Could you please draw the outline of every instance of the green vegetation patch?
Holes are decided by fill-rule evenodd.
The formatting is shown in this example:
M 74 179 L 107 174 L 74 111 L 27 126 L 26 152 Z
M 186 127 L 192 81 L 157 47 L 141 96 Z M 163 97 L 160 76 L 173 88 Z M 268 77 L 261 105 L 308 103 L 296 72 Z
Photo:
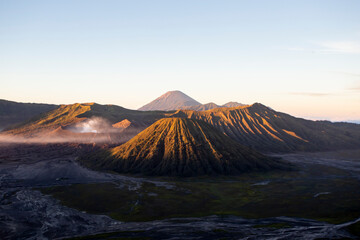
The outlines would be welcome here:
M 60 200 L 64 205 L 93 214 L 104 214 L 121 221 L 148 221 L 176 217 L 197 217 L 213 215 L 233 215 L 248 218 L 261 218 L 283 216 L 309 218 L 337 224 L 355 219 L 360 216 L 360 207 L 359 203 L 360 195 L 360 183 L 356 178 L 310 179 L 289 178 L 268 180 L 271 182 L 264 184 L 254 185 L 256 179 L 262 181 L 262 178 L 250 177 L 240 177 L 238 178 L 197 178 L 179 179 L 170 183 L 177 186 L 173 189 L 167 189 L 148 182 L 143 183 L 139 189 L 135 191 L 130 190 L 126 187 L 120 188 L 118 184 L 114 183 L 88 184 L 79 184 L 68 186 L 58 186 L 40 189 L 43 193 L 51 195 Z M 317 195 L 324 192 L 328 194 Z

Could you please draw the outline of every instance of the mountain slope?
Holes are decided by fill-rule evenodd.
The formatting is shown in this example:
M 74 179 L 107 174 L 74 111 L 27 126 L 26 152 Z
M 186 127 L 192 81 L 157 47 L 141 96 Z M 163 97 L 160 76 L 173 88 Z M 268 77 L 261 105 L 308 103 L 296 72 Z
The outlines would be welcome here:
M 171 112 L 151 111 L 139 111 L 126 109 L 115 105 L 102 105 L 92 103 L 88 104 L 81 104 L 63 105 L 49 112 L 40 115 L 26 122 L 5 131 L 1 135 L 19 136 L 27 138 L 41 137 L 44 133 L 48 133 L 57 129 L 61 129 L 50 136 L 55 137 L 55 133 L 65 136 L 71 133 L 64 134 L 63 130 L 79 133 L 91 132 L 99 134 L 111 133 L 111 139 L 118 139 L 120 133 L 125 137 L 120 137 L 122 143 L 126 141 L 161 118 L 172 117 L 190 118 L 205 121 L 236 141 L 246 146 L 250 146 L 259 151 L 274 152 L 317 151 L 321 151 L 356 148 L 360 147 L 360 125 L 348 123 L 333 123 L 325 121 L 311 121 L 293 117 L 287 114 L 275 111 L 259 103 L 240 107 L 229 108 L 222 107 L 204 111 L 180 110 Z M 72 139 L 79 139 L 79 134 Z
M 237 102 L 229 102 L 221 106 L 216 104 L 212 102 L 211 103 L 203 104 L 199 105 L 191 106 L 182 107 L 181 109 L 183 110 L 187 110 L 202 111 L 211 110 L 217 108 L 222 108 L 226 107 L 227 108 L 231 108 L 243 106 L 247 106 L 246 104 L 242 104 Z
M 246 106 L 246 104 L 244 104 L 236 102 L 229 102 L 221 106 L 223 107 L 227 107 L 231 108 L 236 107 Z
M 209 123 L 228 136 L 244 145 L 253 147 L 258 150 L 270 152 L 313 151 L 328 150 L 332 150 L 348 148 L 358 148 L 360 145 L 360 126 L 355 124 L 339 124 L 322 121 L 311 121 L 293 117 L 287 114 L 275 111 L 261 104 L 257 103 L 253 105 L 233 108 L 219 108 L 201 112 L 186 110 L 178 110 L 172 117 L 184 117 L 194 119 L 202 120 Z
M 55 138 L 57 133 L 61 136 L 69 136 L 73 132 L 77 137 L 73 139 L 79 139 L 79 133 L 118 133 L 122 133 L 125 128 L 128 135 L 126 139 L 134 136 L 139 132 L 147 127 L 157 120 L 166 116 L 167 112 L 145 112 L 126 109 L 122 107 L 114 105 L 102 105 L 94 103 L 87 103 L 83 104 L 75 103 L 77 104 L 66 105 L 62 105 L 55 109 L 40 115 L 30 121 L 24 123 L 15 127 L 7 129 L 3 134 L 4 135 L 19 136 L 27 138 L 32 138 L 46 136 L 48 137 L 50 132 L 51 137 Z M 65 130 L 67 134 L 63 134 Z
M 250 171 L 259 170 L 266 170 L 288 168 L 288 165 L 277 159 L 267 157 L 249 148 L 243 146 L 223 134 L 208 124 L 202 121 L 178 118 L 166 118 L 158 121 L 140 133 L 135 137 L 126 143 L 110 150 L 109 152 L 85 157 L 80 160 L 86 165 L 95 168 L 116 171 L 122 173 L 138 173 L 156 175 L 190 176 L 214 174 L 237 174 Z
M 0 100 L 0 131 L 5 128 L 11 125 L 17 124 L 30 119 L 35 116 L 42 113 L 55 109 L 58 105 L 47 104 L 25 103 L 16 102 L 4 100 Z
M 180 108 L 186 110 L 203 111 L 209 110 L 213 109 L 221 107 L 220 106 L 216 104 L 211 102 L 211 103 L 197 105 L 193 106 L 188 106 Z
M 247 105 L 236 102 L 229 102 L 221 106 L 211 102 L 212 103 L 202 104 L 193 99 L 180 91 L 169 91 L 153 101 L 147 104 L 137 110 L 144 111 L 150 111 L 161 110 L 166 111 L 173 110 L 177 110 L 181 109 L 199 111 L 204 111 L 213 109 L 221 107 L 234 107 L 245 106 Z
M 165 111 L 181 109 L 183 107 L 199 105 L 201 105 L 202 104 L 198 102 L 180 91 L 169 91 L 158 98 L 138 109 L 138 110 L 143 111 L 150 111 L 161 110 Z

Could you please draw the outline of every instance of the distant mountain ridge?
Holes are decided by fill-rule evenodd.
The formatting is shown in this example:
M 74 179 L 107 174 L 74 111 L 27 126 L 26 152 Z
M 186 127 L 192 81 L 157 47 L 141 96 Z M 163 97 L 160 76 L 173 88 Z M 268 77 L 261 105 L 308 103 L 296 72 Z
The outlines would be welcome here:
M 170 113 L 161 111 L 151 112 L 146 112 L 127 109 L 116 105 L 102 105 L 94 103 L 75 103 L 77 104 L 62 105 L 51 111 L 38 115 L 31 120 L 6 130 L 1 135 L 7 137 L 17 137 L 31 141 L 32 140 L 45 137 L 51 141 L 57 140 L 66 141 L 66 136 L 70 142 L 76 141 L 83 142 L 88 142 L 92 139 L 96 139 L 93 135 L 97 135 L 101 137 L 101 143 L 107 140 L 104 136 L 100 136 L 105 134 L 109 135 L 108 139 L 112 139 L 117 142 L 123 142 L 128 140 L 157 120 L 165 117 Z M 83 134 L 84 138 L 79 137 Z
M 236 107 L 247 106 L 246 104 L 243 104 L 235 102 L 230 102 L 223 105 L 218 105 L 214 103 L 211 102 L 211 103 L 204 104 L 192 106 L 183 107 L 180 109 L 185 110 L 203 111 L 205 111 L 210 110 L 218 108 L 232 108 Z
M 25 121 L 30 119 L 40 114 L 54 109 L 58 107 L 58 105 L 49 104 L 29 103 L 24 103 L 5 100 L 0 99 L 0 131 L 3 129 L 8 127 L 12 125 L 18 124 Z
M 287 114 L 276 111 L 259 103 L 255 104 L 236 108 L 219 108 L 206 111 L 179 110 L 171 116 L 176 117 L 180 117 L 201 120 L 210 124 L 233 139 L 246 146 L 251 146 L 258 150 L 269 152 L 316 151 L 323 151 L 350 148 L 354 149 L 360 146 L 360 125 L 348 123 L 333 123 L 326 121 L 314 121 L 297 118 Z
M 248 104 L 244 104 L 236 102 L 229 102 L 221 106 L 223 107 L 227 107 L 231 108 L 236 107 L 245 106 Z
M 212 103 L 203 104 L 192 106 L 183 107 L 180 109 L 188 110 L 203 111 L 210 110 L 215 108 L 219 108 L 220 106 L 216 104 L 211 102 Z
M 246 105 L 236 102 L 230 102 L 223 105 L 218 105 L 212 102 L 206 104 L 202 104 L 185 94 L 180 91 L 176 90 L 177 91 L 170 91 L 162 95 L 156 99 L 140 108 L 137 110 L 144 111 L 155 111 L 159 110 L 166 111 L 177 110 L 182 109 L 200 111 L 204 111 L 222 107 L 235 107 L 244 106 Z
M 351 123 L 360 124 L 360 120 L 346 120 L 348 121 L 343 121 L 346 122 Z

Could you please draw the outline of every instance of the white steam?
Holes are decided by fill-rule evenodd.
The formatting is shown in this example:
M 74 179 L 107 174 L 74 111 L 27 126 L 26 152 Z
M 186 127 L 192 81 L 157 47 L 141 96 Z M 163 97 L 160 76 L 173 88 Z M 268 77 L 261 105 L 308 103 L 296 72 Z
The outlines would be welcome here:
M 30 133 L 14 135 L 4 132 L 0 133 L 0 143 L 49 143 L 123 143 L 127 141 L 144 129 L 141 127 L 134 127 L 130 129 L 123 127 L 113 127 L 109 121 L 100 117 L 93 117 L 80 122 L 79 122 L 70 126 L 60 126 L 57 128 L 43 129 L 40 131 L 34 131 L 34 133 Z
M 76 124 L 68 128 L 68 130 L 78 133 L 108 133 L 113 132 L 113 129 L 111 125 L 106 119 L 99 117 L 92 117 L 94 118 L 87 119 L 84 121 Z

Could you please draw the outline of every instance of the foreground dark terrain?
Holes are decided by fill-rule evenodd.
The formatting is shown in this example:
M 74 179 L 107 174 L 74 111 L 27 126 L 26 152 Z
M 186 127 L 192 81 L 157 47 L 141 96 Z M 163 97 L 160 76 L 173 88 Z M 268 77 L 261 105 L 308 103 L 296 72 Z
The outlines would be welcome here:
M 275 155 L 296 164 L 297 170 L 290 171 L 275 171 L 264 173 L 249 173 L 234 177 L 195 177 L 191 178 L 149 177 L 138 177 L 91 171 L 80 166 L 76 160 L 77 156 L 94 149 L 93 145 L 35 144 L 2 144 L 0 150 L 0 187 L 1 191 L 0 214 L 0 234 L 2 239 L 13 239 L 70 238 L 77 235 L 76 239 L 243 239 L 355 239 L 359 236 L 360 198 L 360 150 L 316 153 L 300 153 Z

